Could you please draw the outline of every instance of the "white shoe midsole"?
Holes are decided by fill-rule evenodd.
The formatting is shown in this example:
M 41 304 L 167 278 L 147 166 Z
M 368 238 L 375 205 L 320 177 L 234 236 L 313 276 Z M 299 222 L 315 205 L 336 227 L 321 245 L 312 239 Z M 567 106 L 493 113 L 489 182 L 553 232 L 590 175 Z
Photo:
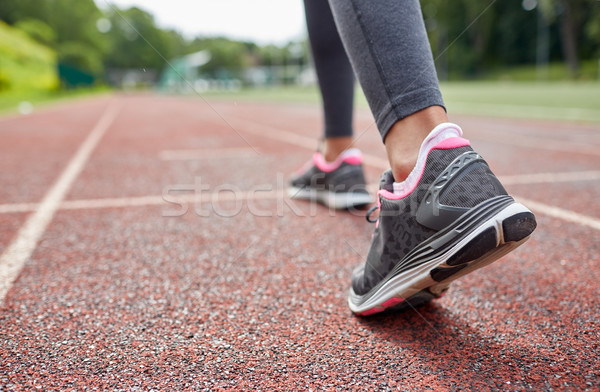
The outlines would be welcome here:
M 447 266 L 446 261 L 476 237 L 490 227 L 494 227 L 497 234 L 497 246 L 504 244 L 504 239 L 502 224 L 504 220 L 514 215 L 525 212 L 530 212 L 526 207 L 519 203 L 513 203 L 489 219 L 485 221 L 471 233 L 457 243 L 448 251 L 410 270 L 393 277 L 367 299 L 363 299 L 368 295 L 357 295 L 350 287 L 348 302 L 350 309 L 356 314 L 376 307 L 391 298 L 396 297 L 407 298 L 426 288 L 441 284 L 431 278 L 430 271 L 439 266 Z M 528 239 L 528 237 L 520 241 L 504 246 L 488 253 L 483 257 L 472 261 L 467 267 L 448 278 L 444 283 L 445 284 L 476 269 L 491 263 L 520 245 Z
M 372 197 L 368 194 L 364 193 L 349 192 L 345 193 L 341 192 L 334 192 L 323 190 L 324 191 L 319 190 L 294 187 L 290 187 L 288 190 L 288 196 L 291 198 L 311 200 L 319 201 L 329 207 L 337 209 L 343 209 L 355 206 L 368 204 L 373 201 Z

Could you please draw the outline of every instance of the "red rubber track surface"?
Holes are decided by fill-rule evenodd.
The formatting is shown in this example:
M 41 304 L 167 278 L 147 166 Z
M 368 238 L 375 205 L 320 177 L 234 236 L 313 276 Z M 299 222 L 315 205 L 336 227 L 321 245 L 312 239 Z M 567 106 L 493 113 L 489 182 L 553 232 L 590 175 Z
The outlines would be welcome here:
M 517 198 L 535 202 L 538 228 L 527 244 L 500 260 L 453 283 L 446 297 L 417 309 L 362 318 L 351 315 L 345 301 L 352 269 L 365 257 L 373 227 L 364 220 L 365 211 L 337 212 L 282 196 L 288 176 L 309 158 L 317 145 L 321 121 L 319 106 L 232 102 L 149 95 L 120 95 L 67 103 L 24 116 L 0 117 L 0 253 L 19 236 L 19 230 L 109 106 L 116 105 L 120 110 L 87 161 L 5 297 L 0 310 L 0 390 L 357 390 L 599 390 L 600 252 L 600 127 L 596 125 L 462 116 L 453 118 Z M 377 183 L 385 153 L 369 112 L 359 110 L 356 117 L 357 144 L 371 160 L 366 169 L 369 183 Z M 560 212 L 546 213 L 538 204 L 559 208 Z M 169 203 L 174 194 L 186 196 L 185 202 Z M 180 159 L 186 151 L 198 155 L 196 159 Z M 524 178 L 546 172 L 547 177 Z

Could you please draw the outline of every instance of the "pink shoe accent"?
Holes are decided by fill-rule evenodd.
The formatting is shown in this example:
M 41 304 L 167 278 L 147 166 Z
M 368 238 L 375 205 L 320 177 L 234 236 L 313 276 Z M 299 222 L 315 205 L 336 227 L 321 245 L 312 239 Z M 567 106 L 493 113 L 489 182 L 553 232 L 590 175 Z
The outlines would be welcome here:
M 326 161 L 321 153 L 317 152 L 313 155 L 313 162 L 321 171 L 329 173 L 337 169 L 344 162 L 355 165 L 363 163 L 363 158 L 361 152 L 357 149 L 350 149 L 341 154 L 335 161 L 331 162 Z
M 385 307 L 385 308 L 394 306 L 404 301 L 404 300 L 405 299 L 401 298 L 394 297 L 382 303 L 382 306 Z
M 380 213 L 381 209 L 381 198 L 379 197 L 377 197 L 377 204 L 378 210 Z M 375 226 L 377 228 L 379 227 L 379 223 L 380 221 L 379 216 L 376 221 Z M 374 237 L 374 232 L 373 235 Z M 378 194 L 379 196 L 379 193 Z
M 386 309 L 382 308 L 378 308 L 376 307 L 363 312 L 358 315 L 365 316 L 367 316 L 382 312 L 383 311 Z
M 470 141 L 461 137 L 451 137 L 453 138 L 449 138 L 442 141 L 432 148 L 441 149 L 449 149 L 470 146 Z
M 363 160 L 363 159 L 362 155 L 351 155 L 344 158 L 343 161 L 349 164 L 355 165 L 362 164 Z
M 431 151 L 435 149 L 449 149 L 468 146 L 470 145 L 470 141 L 461 137 L 454 137 L 443 140 L 428 150 L 427 157 Z M 382 196 L 390 200 L 399 200 L 404 198 L 414 191 L 416 187 L 420 182 L 425 168 L 424 164 L 418 179 L 411 188 L 400 194 L 396 194 L 388 191 L 384 189 L 380 189 L 377 194 Z

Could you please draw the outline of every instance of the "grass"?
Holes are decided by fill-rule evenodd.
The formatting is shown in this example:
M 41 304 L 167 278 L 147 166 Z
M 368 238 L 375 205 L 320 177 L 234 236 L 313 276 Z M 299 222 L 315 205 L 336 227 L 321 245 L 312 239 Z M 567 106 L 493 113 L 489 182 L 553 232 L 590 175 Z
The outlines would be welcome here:
M 561 81 L 570 80 L 572 77 L 566 65 L 561 62 L 552 62 L 545 67 L 539 69 L 533 65 L 525 65 L 513 67 L 504 67 L 491 70 L 481 77 L 486 80 L 517 81 L 523 82 L 539 80 L 552 81 Z M 600 75 L 600 60 L 596 59 L 586 60 L 581 61 L 579 70 L 576 76 L 576 80 L 587 81 L 597 80 Z
M 40 44 L 23 32 L 0 21 L 0 113 L 19 111 L 27 113 L 39 105 L 62 99 L 79 97 L 99 91 L 97 89 L 72 90 L 66 91 L 57 89 L 59 82 L 56 67 L 56 53 L 51 49 Z
M 471 81 L 467 82 L 447 82 L 440 84 L 449 113 L 473 115 L 576 121 L 596 123 L 600 123 L 600 82 L 510 82 L 488 81 Z M 318 104 L 320 99 L 317 87 L 294 87 L 256 88 L 230 92 L 207 92 L 201 94 L 202 98 L 233 101 L 262 102 L 276 102 L 306 104 Z M 0 93 L 0 113 L 17 111 L 20 102 L 26 101 L 36 106 L 63 99 L 73 99 L 108 90 L 96 88 L 53 92 L 21 93 Z M 358 88 L 356 96 L 357 107 L 368 107 L 366 100 Z
M 459 114 L 542 119 L 575 121 L 600 123 L 600 82 L 593 81 L 569 82 L 519 82 L 497 81 L 470 81 L 466 82 L 445 82 L 440 85 L 449 112 Z M 316 87 L 278 87 L 276 88 L 244 89 L 237 92 L 207 92 L 200 95 L 205 98 L 241 101 L 303 103 L 315 104 L 321 101 Z M 357 107 L 368 107 L 367 102 L 359 88 L 356 95 Z
M 21 111 L 23 107 L 23 103 L 31 105 L 34 109 L 37 107 L 53 103 L 69 100 L 81 98 L 92 95 L 111 91 L 108 88 L 99 87 L 95 88 L 84 88 L 72 90 L 42 91 L 13 91 L 0 93 L 0 114 L 8 114 Z
M 255 102 L 265 102 L 269 103 L 273 102 L 292 103 L 309 103 L 311 104 L 318 103 L 320 99 L 317 86 L 304 87 L 296 86 L 273 86 L 269 87 L 245 88 L 238 91 L 210 91 L 199 93 L 199 97 L 210 99 Z
M 510 117 L 591 122 L 600 122 L 600 82 L 457 82 L 443 83 L 441 87 L 448 109 L 450 113 Z

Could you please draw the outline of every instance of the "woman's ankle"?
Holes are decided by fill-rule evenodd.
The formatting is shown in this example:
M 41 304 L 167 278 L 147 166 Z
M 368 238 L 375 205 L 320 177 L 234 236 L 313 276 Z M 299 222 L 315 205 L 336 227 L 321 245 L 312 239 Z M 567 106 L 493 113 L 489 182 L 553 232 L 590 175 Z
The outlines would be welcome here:
M 432 106 L 408 116 L 394 124 L 387 134 L 385 140 L 385 144 L 389 162 L 396 182 L 400 182 L 406 179 L 414 167 L 417 161 L 421 145 L 430 132 L 438 125 L 448 121 L 444 108 L 437 106 Z
M 343 152 L 353 146 L 353 137 L 336 137 L 334 138 L 325 138 L 322 145 L 322 149 L 321 153 L 327 162 L 332 162 L 336 160 Z

